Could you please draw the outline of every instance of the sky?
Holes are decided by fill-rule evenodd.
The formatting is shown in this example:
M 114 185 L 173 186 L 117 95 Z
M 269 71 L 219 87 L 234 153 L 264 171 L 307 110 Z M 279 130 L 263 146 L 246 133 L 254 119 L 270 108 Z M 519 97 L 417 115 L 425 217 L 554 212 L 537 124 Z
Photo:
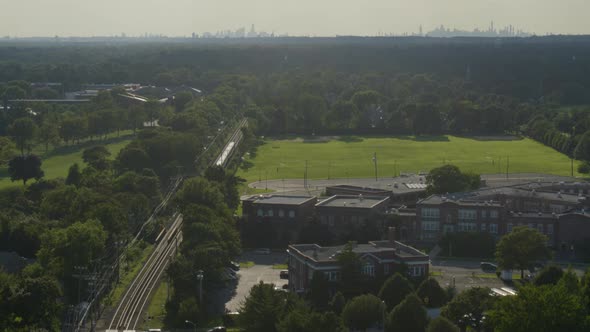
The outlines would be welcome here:
M 188 36 L 192 33 L 214 32 L 222 30 L 233 30 L 255 24 L 256 29 L 279 34 L 318 36 L 351 35 L 376 35 L 380 33 L 392 33 L 397 34 L 417 32 L 419 24 L 423 26 L 425 33 L 442 24 L 447 27 L 471 30 L 476 27 L 487 28 L 492 20 L 497 28 L 511 24 L 517 28 L 541 35 L 548 33 L 577 34 L 590 34 L 590 0 L 329 0 L 93 0 L 0 0 L 2 4 L 0 14 L 0 36 L 109 36 L 125 34 L 129 36 L 142 35 L 146 33 L 173 36 Z

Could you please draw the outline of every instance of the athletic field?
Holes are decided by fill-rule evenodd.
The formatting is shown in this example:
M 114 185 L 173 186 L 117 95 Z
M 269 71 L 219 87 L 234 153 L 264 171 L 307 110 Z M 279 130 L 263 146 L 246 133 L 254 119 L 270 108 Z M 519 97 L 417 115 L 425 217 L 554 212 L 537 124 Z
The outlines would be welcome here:
M 494 137 L 466 138 L 451 136 L 437 136 L 435 137 L 384 137 L 380 138 L 346 137 L 318 137 L 287 139 L 266 139 L 264 144 L 259 147 L 255 156 L 246 155 L 238 175 L 251 182 L 268 179 L 292 179 L 303 178 L 307 164 L 307 175 L 309 179 L 369 177 L 375 176 L 374 152 L 377 158 L 377 172 L 379 177 L 389 177 L 395 174 L 427 172 L 431 169 L 446 164 L 458 165 L 464 171 L 470 171 L 482 174 L 491 173 L 518 173 L 528 172 L 545 173 L 570 176 L 571 164 L 569 157 L 532 140 L 509 137 Z M 574 162 L 574 176 L 577 176 L 577 162 Z

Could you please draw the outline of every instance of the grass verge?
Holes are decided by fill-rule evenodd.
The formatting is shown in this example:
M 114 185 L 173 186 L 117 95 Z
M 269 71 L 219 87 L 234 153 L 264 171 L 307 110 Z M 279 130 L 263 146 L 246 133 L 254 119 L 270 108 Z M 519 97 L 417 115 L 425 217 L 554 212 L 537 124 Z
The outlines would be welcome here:
M 274 266 L 273 264 L 273 269 L 278 270 L 284 270 L 288 269 L 288 265 L 286 264 L 275 264 Z
M 256 264 L 252 261 L 247 261 L 245 262 L 240 262 L 239 264 L 241 269 L 242 268 L 247 268 L 245 269 L 253 267 Z
M 143 325 L 141 329 L 146 331 L 152 328 L 164 328 L 164 320 L 166 313 L 165 305 L 167 300 L 168 289 L 168 282 L 162 279 L 156 291 L 152 297 L 148 309 L 148 319 Z
M 440 271 L 431 271 L 429 274 L 429 276 L 433 277 L 442 276 L 443 276 L 443 273 Z
M 144 263 L 152 252 L 154 248 L 152 244 L 148 244 L 141 252 L 141 254 L 139 255 L 125 266 L 121 268 L 121 272 L 120 281 L 110 294 L 105 299 L 105 304 L 110 305 L 118 303 L 123 295 L 125 291 L 139 272 Z

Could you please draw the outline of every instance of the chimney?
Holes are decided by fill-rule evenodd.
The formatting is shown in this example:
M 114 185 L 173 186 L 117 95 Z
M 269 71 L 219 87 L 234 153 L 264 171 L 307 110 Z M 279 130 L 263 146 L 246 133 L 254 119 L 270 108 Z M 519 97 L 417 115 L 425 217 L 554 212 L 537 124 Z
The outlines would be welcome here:
M 396 232 L 396 228 L 394 227 L 389 227 L 388 230 L 388 242 L 389 240 L 390 244 L 394 244 L 395 242 Z

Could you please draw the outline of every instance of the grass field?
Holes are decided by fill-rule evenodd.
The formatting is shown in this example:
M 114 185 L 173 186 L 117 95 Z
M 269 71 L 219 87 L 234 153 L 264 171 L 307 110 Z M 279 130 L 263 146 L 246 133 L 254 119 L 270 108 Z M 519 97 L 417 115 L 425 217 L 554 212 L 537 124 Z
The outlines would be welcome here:
M 446 164 L 455 164 L 465 171 L 472 171 L 482 174 L 505 173 L 507 166 L 510 173 L 534 172 L 561 175 L 570 175 L 570 158 L 533 140 L 505 137 L 475 138 L 467 138 L 451 136 L 430 137 L 344 137 L 324 138 L 320 137 L 289 139 L 268 139 L 258 149 L 255 156 L 247 156 L 237 175 L 241 176 L 251 182 L 268 179 L 290 179 L 303 178 L 306 162 L 308 166 L 308 178 L 313 179 L 344 178 L 365 178 L 374 176 L 373 152 L 377 154 L 378 177 L 390 177 L 401 172 L 410 173 L 426 172 L 433 168 Z M 574 166 L 574 175 L 578 175 L 577 161 Z
M 111 137 L 104 141 L 85 142 L 85 143 L 73 146 L 63 146 L 50 151 L 46 154 L 41 149 L 36 149 L 34 152 L 42 157 L 43 161 L 42 168 L 45 173 L 45 178 L 50 179 L 60 177 L 66 177 L 70 166 L 76 162 L 82 167 L 84 167 L 82 159 L 82 151 L 87 147 L 98 144 L 104 144 L 111 153 L 111 158 L 115 158 L 119 151 L 132 141 L 133 137 L 130 132 L 125 131 L 120 137 Z M 5 167 L 0 170 L 0 189 L 15 185 L 22 185 L 22 182 L 12 182 Z

